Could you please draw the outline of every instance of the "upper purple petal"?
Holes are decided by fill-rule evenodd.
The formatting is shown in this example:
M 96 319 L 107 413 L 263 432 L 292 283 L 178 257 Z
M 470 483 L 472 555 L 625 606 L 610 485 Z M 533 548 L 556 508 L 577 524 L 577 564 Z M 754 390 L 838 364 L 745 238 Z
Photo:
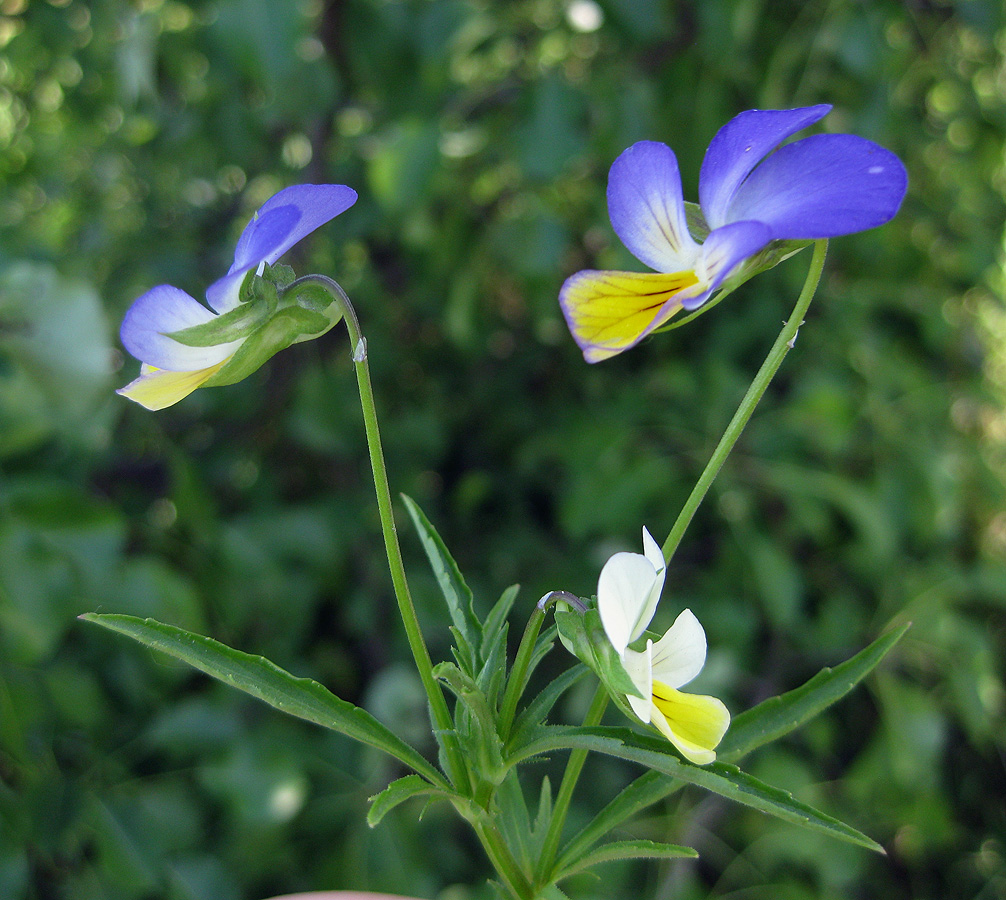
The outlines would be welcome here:
M 832 237 L 869 229 L 885 223 L 896 214 L 907 188 L 907 173 L 901 161 L 891 152 L 870 141 L 853 135 L 825 134 L 812 136 L 783 147 L 756 168 L 737 191 L 726 212 L 727 220 L 756 219 L 770 225 L 773 239 L 815 239 Z
M 230 356 L 242 341 L 234 341 L 208 347 L 188 347 L 166 336 L 170 333 L 211 321 L 217 316 L 185 292 L 170 285 L 160 285 L 145 293 L 134 302 L 126 313 L 120 331 L 122 343 L 130 354 L 141 361 L 157 368 L 173 371 L 192 371 L 215 365 Z
M 356 203 L 357 192 L 345 185 L 319 185 L 305 184 L 291 186 L 277 193 L 259 209 L 238 240 L 234 260 L 227 274 L 208 288 L 206 295 L 211 306 L 222 314 L 237 305 L 240 284 L 246 272 L 264 261 L 271 264 L 303 238 Z
M 616 159 L 610 170 L 607 192 L 609 214 L 613 229 L 625 245 L 640 261 L 658 271 L 668 273 L 690 269 L 697 255 L 697 247 L 687 228 L 678 163 L 673 151 L 663 143 L 643 141 L 631 146 Z
M 727 210 L 737 190 L 755 167 L 770 151 L 791 135 L 822 119 L 831 109 L 831 105 L 821 104 L 815 106 L 786 110 L 750 110 L 739 114 L 718 131 L 707 149 L 700 172 L 699 191 L 700 204 L 708 224 L 714 229 L 740 217 L 727 218 Z
M 699 268 L 703 291 L 692 297 L 682 296 L 682 307 L 686 310 L 693 310 L 701 306 L 732 272 L 739 265 L 766 246 L 772 238 L 771 230 L 765 223 L 758 221 L 738 221 L 713 230 L 703 244 Z

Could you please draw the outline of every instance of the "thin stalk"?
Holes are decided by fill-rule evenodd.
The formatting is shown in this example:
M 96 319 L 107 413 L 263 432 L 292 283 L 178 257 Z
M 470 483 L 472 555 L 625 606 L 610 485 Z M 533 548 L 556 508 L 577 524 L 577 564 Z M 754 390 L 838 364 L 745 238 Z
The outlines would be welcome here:
M 586 749 L 574 748 L 570 752 L 563 778 L 558 791 L 548 829 L 543 843 L 536 876 L 538 885 L 543 888 L 551 882 L 549 876 L 558 849 L 567 814 L 575 787 L 588 754 Z M 591 727 L 599 724 L 608 703 L 608 694 L 603 684 L 599 684 L 583 722 L 584 727 Z
M 544 608 L 540 602 L 535 608 L 527 624 L 515 657 L 503 698 L 497 728 L 501 742 L 506 743 L 518 703 L 526 683 L 528 669 L 540 629 L 545 617 Z
M 665 560 L 669 563 L 680 542 L 687 527 L 708 490 L 739 437 L 786 355 L 793 346 L 798 332 L 804 321 L 804 316 L 814 296 L 821 277 L 828 244 L 827 240 L 817 240 L 814 244 L 813 254 L 805 283 L 790 317 L 787 321 L 745 395 L 672 527 L 662 549 Z
M 435 728 L 443 735 L 449 775 L 454 785 L 465 791 L 468 787 L 467 768 L 462 754 L 451 734 L 454 726 L 443 692 L 433 673 L 432 663 L 421 629 L 409 589 L 397 535 L 390 490 L 381 441 L 375 401 L 369 370 L 367 348 L 355 311 L 347 295 L 336 281 L 321 275 L 307 275 L 292 283 L 286 290 L 290 291 L 303 284 L 315 284 L 331 293 L 343 312 L 349 334 L 358 383 L 371 465 L 373 473 L 382 532 L 395 594 L 411 651 L 428 698 Z
M 507 684 L 501 708 L 497 731 L 502 742 L 506 743 L 516 710 L 517 705 L 527 683 L 528 671 L 542 623 L 548 608 L 560 600 L 584 611 L 585 608 L 581 599 L 566 591 L 550 591 L 539 600 L 522 637 Z

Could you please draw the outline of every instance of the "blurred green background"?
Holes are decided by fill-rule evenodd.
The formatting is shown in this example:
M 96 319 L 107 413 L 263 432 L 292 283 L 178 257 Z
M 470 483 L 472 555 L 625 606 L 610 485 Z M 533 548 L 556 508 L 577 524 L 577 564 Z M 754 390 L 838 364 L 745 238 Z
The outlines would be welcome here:
M 592 594 L 601 562 L 616 548 L 636 549 L 642 523 L 662 538 L 796 297 L 810 258 L 807 252 L 755 280 L 699 321 L 598 366 L 585 365 L 557 311 L 560 282 L 581 266 L 639 268 L 610 231 L 603 197 L 608 165 L 632 141 L 650 137 L 673 145 L 692 200 L 704 148 L 718 127 L 744 108 L 835 104 L 823 127 L 876 139 L 905 159 L 912 184 L 899 218 L 880 230 L 835 241 L 808 325 L 674 558 L 658 626 L 689 605 L 706 625 L 711 651 L 699 688 L 722 695 L 735 713 L 854 653 L 894 621 L 913 620 L 908 637 L 869 682 L 806 730 L 749 758 L 749 769 L 881 840 L 887 858 L 826 841 L 695 792 L 675 796 L 627 832 L 697 846 L 700 862 L 613 866 L 568 887 L 574 897 L 992 900 L 1006 896 L 1006 787 L 1003 667 L 1006 621 L 1006 316 L 1003 287 L 1005 24 L 994 1 L 532 0 L 499 4 L 476 0 L 0 0 L 0 897 L 33 900 L 253 900 L 297 889 L 365 888 L 441 898 L 489 897 L 487 864 L 473 838 L 440 807 L 405 806 L 368 831 L 365 800 L 398 773 L 384 760 L 74 618 L 92 609 L 152 616 L 263 654 L 365 706 L 429 752 L 422 692 L 411 672 L 383 558 L 349 350 L 341 331 L 285 352 L 240 386 L 200 391 L 170 410 L 151 414 L 111 393 L 137 373 L 115 337 L 123 310 L 145 289 L 167 281 L 197 296 L 226 269 L 246 219 L 275 190 L 296 182 L 344 182 L 360 190 L 359 203 L 284 259 L 338 278 L 354 299 L 368 337 L 393 488 L 416 497 L 454 552 L 484 611 L 509 583 L 523 584 L 510 631 L 519 634 L 536 598 L 553 587 Z M 447 618 L 405 518 L 400 531 L 434 658 L 447 654 Z M 581 821 L 634 774 L 630 767 L 592 759 L 570 820 Z M 582 716 L 588 697 L 574 693 L 557 712 L 568 722 Z M 556 674 L 570 663 L 559 646 L 543 667 Z

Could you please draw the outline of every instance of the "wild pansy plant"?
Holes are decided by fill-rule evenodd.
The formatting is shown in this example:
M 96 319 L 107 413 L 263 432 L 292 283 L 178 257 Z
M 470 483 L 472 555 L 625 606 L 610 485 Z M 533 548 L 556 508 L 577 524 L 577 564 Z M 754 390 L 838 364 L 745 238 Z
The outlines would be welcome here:
M 782 140 L 825 115 L 827 106 L 798 110 L 742 113 L 718 133 L 705 157 L 701 194 L 706 223 L 692 217 L 701 245 L 689 234 L 674 157 L 662 144 L 637 144 L 616 160 L 608 193 L 614 227 L 632 251 L 665 274 L 580 272 L 562 287 L 563 307 L 588 359 L 597 360 L 626 349 L 682 309 L 693 309 L 802 246 L 789 241 L 816 240 L 808 278 L 794 310 L 661 547 L 643 528 L 643 553 L 616 552 L 601 569 L 596 597 L 584 598 L 564 590 L 548 591 L 534 607 L 511 662 L 508 658 L 508 619 L 519 592 L 512 585 L 483 613 L 441 538 L 415 502 L 403 499 L 451 616 L 454 658 L 433 664 L 423 637 L 401 557 L 369 373 L 367 346 L 351 303 L 338 283 L 321 274 L 296 278 L 275 261 L 295 243 L 352 205 L 356 193 L 344 186 L 304 185 L 286 188 L 265 204 L 239 239 L 232 268 L 206 292 L 212 311 L 174 287 L 156 287 L 134 303 L 122 328 L 123 342 L 144 364 L 139 379 L 120 392 L 152 409 L 171 405 L 199 386 L 235 382 L 290 343 L 319 336 L 340 321 L 347 323 L 391 581 L 416 668 L 427 696 L 438 755 L 430 760 L 366 711 L 341 699 L 316 682 L 293 676 L 267 660 L 163 623 L 110 613 L 82 617 L 163 651 L 269 704 L 385 752 L 408 772 L 373 797 L 367 821 L 373 826 L 405 800 L 446 801 L 472 826 L 497 873 L 499 894 L 517 900 L 561 900 L 570 877 L 605 862 L 621 859 L 695 857 L 690 847 L 646 840 L 609 838 L 628 819 L 689 784 L 790 822 L 869 849 L 882 849 L 863 833 L 738 769 L 735 763 L 749 752 L 792 731 L 844 696 L 878 664 L 908 627 L 892 630 L 849 660 L 732 718 L 719 698 L 681 691 L 704 667 L 707 637 L 694 614 L 686 608 L 663 634 L 647 632 L 660 598 L 669 562 L 691 517 L 793 341 L 822 272 L 827 237 L 878 225 L 893 215 L 905 189 L 904 169 L 893 155 L 859 138 L 841 135 L 807 138 L 764 157 Z M 645 770 L 574 834 L 566 828 L 567 814 L 584 762 L 591 751 L 629 761 Z M 599 680 L 582 725 L 549 723 L 555 704 L 591 670 Z M 581 661 L 526 698 L 534 672 L 557 638 Z M 562 781 L 554 792 L 547 776 L 528 784 L 543 767 L 522 764 L 568 753 Z M 609 698 L 628 716 L 628 724 L 602 724 Z M 556 623 L 541 631 L 550 612 Z

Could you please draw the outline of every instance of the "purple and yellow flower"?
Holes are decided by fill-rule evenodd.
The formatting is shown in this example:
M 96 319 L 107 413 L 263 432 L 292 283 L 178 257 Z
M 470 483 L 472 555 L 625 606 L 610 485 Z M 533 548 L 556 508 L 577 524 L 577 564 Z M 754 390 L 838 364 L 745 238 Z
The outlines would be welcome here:
M 258 210 L 238 240 L 233 263 L 226 274 L 205 291 L 210 309 L 182 290 L 169 285 L 158 285 L 138 298 L 127 311 L 119 334 L 126 349 L 142 363 L 139 377 L 117 392 L 154 411 L 174 404 L 202 385 L 230 383 L 244 376 L 273 353 L 294 342 L 318 337 L 339 320 L 339 315 L 308 309 L 276 309 L 243 300 L 242 287 L 247 277 L 274 263 L 300 240 L 353 205 L 358 195 L 345 185 L 294 185 L 278 192 Z M 253 347 L 255 360 L 244 359 L 228 379 L 228 368 L 244 350 L 246 358 Z
M 709 233 L 701 245 L 690 234 L 676 156 L 667 145 L 651 141 L 636 142 L 616 159 L 610 171 L 607 198 L 611 225 L 628 250 L 655 272 L 581 271 L 568 278 L 560 290 L 560 303 L 571 332 L 588 362 L 601 361 L 633 346 L 682 311 L 697 310 L 749 260 L 775 241 L 824 239 L 866 230 L 886 223 L 896 214 L 908 186 L 905 168 L 895 155 L 869 140 L 846 134 L 817 134 L 779 147 L 786 139 L 823 118 L 832 108 L 828 104 L 790 110 L 752 110 L 741 113 L 720 129 L 708 147 L 700 172 L 699 201 Z

